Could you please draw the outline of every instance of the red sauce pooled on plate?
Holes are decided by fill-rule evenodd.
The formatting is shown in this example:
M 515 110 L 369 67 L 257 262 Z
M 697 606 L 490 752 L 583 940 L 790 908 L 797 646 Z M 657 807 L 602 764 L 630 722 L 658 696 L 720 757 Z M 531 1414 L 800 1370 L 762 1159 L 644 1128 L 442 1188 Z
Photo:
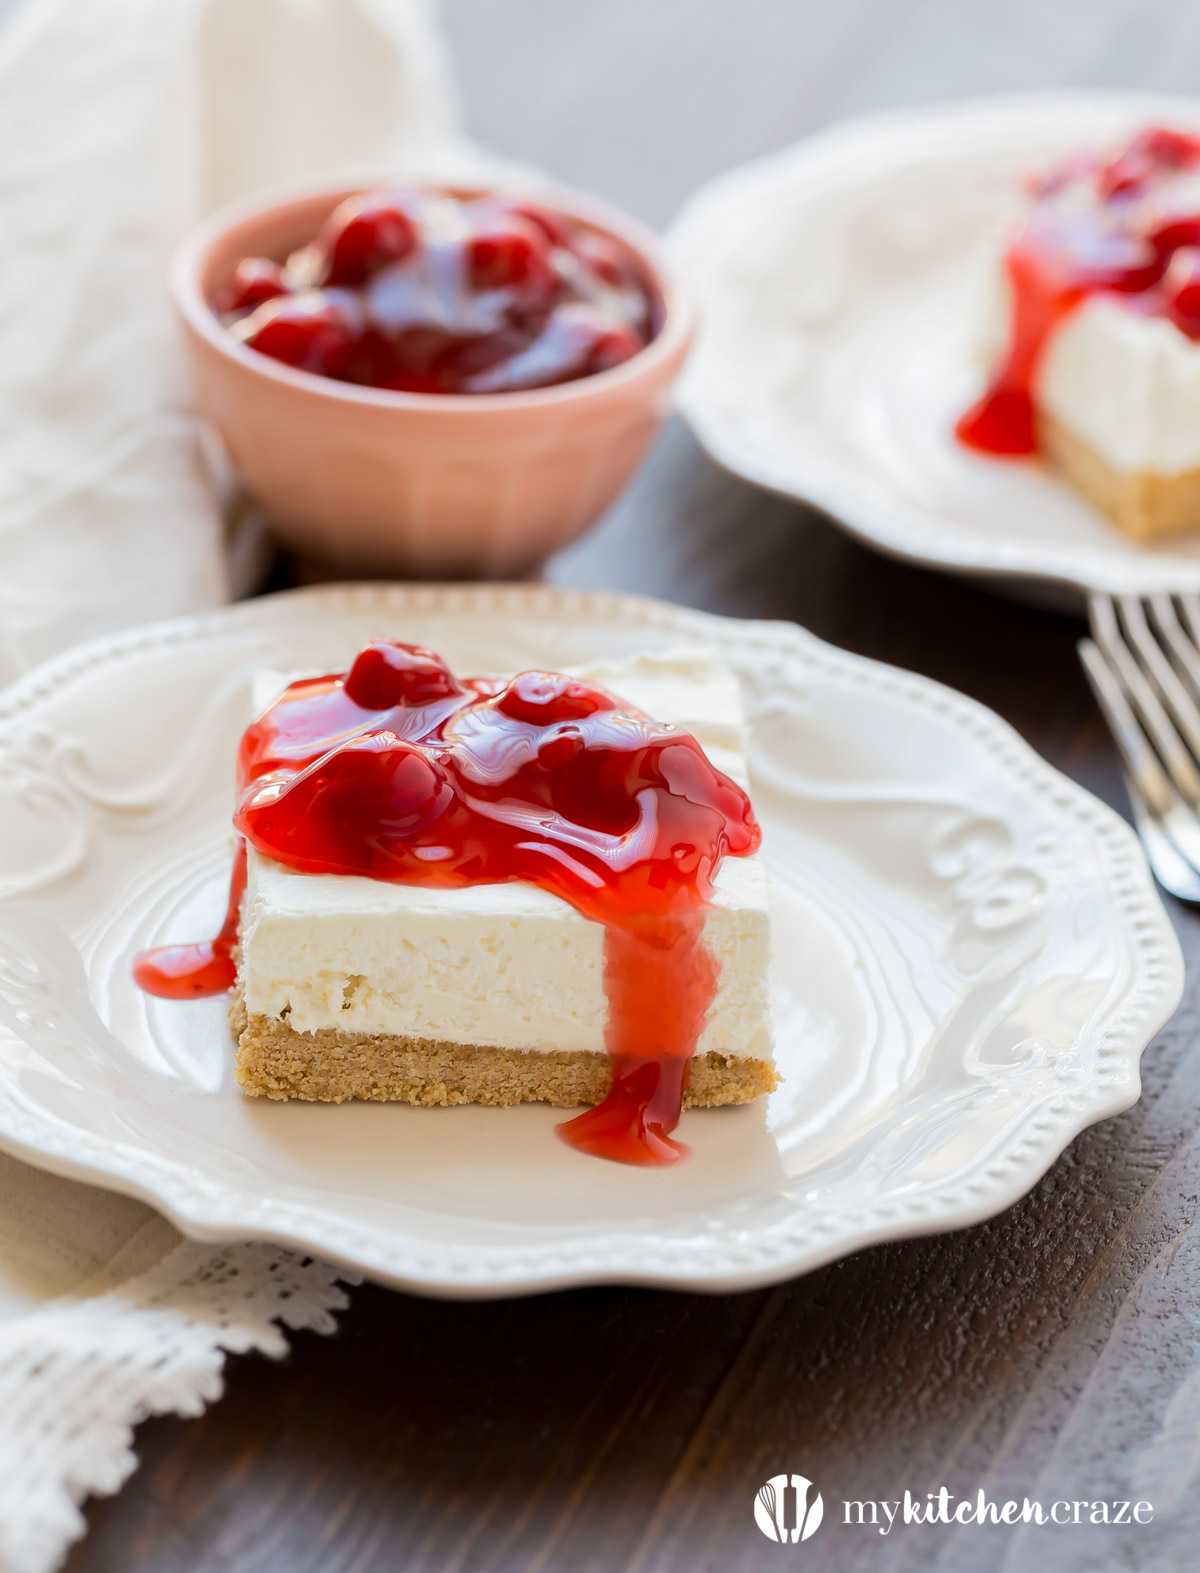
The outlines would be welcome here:
M 135 980 L 142 989 L 156 996 L 174 999 L 194 999 L 228 992 L 236 982 L 236 965 L 232 956 L 237 943 L 241 904 L 246 884 L 247 864 L 244 840 L 238 839 L 225 917 L 218 935 L 211 941 L 164 947 L 139 953 L 134 960 L 132 971 Z
M 1031 212 L 1004 259 L 1012 300 L 1007 351 L 986 392 L 958 421 L 955 434 L 965 445 L 993 455 L 1030 455 L 1038 450 L 1032 385 L 1044 347 L 1055 329 L 1084 298 L 1099 293 L 1120 294 L 1132 310 L 1166 317 L 1191 338 L 1200 340 L 1200 138 L 1161 127 L 1142 130 L 1112 157 L 1077 156 L 1033 185 Z
M 423 394 L 487 394 L 540 388 L 589 376 L 623 363 L 645 346 L 656 331 L 651 291 L 639 259 L 613 238 L 543 207 L 490 196 L 460 197 L 439 190 L 383 190 L 350 197 L 335 210 L 316 240 L 281 263 L 262 257 L 244 257 L 212 303 L 230 333 L 250 348 L 301 370 L 368 387 Z
M 744 791 L 713 767 L 690 734 L 646 718 L 603 690 L 557 674 L 531 670 L 503 685 L 455 677 L 437 655 L 416 647 L 381 640 L 364 648 L 348 673 L 294 683 L 244 734 L 239 752 L 236 830 L 262 854 L 301 872 L 343 874 L 449 887 L 522 880 L 548 890 L 605 927 L 606 1046 L 612 1061 L 613 1088 L 604 1102 L 559 1127 L 565 1141 L 586 1152 L 632 1164 L 666 1164 L 687 1152 L 669 1136 L 678 1122 L 689 1062 L 717 987 L 718 967 L 702 940 L 714 875 L 725 853 L 743 857 L 757 850 L 761 834 Z M 177 998 L 224 991 L 232 985 L 237 914 L 244 878 L 244 854 L 236 865 L 229 914 L 217 940 L 208 946 L 171 947 L 138 956 L 134 976 L 148 991 Z

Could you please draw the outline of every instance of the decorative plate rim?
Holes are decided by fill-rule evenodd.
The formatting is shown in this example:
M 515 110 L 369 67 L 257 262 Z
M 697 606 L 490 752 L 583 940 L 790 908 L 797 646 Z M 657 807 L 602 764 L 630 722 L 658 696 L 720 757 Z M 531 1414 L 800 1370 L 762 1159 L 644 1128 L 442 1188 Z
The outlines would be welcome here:
M 313 1206 L 255 1198 L 233 1180 L 182 1174 L 157 1155 L 76 1132 L 68 1144 L 48 1117 L 23 1105 L 5 1077 L 0 1076 L 0 1149 L 46 1170 L 140 1198 L 166 1215 L 185 1235 L 209 1241 L 264 1240 L 307 1252 L 406 1290 L 452 1298 L 500 1296 L 605 1282 L 721 1293 L 783 1281 L 875 1243 L 964 1227 L 1000 1212 L 1024 1195 L 1081 1130 L 1132 1105 L 1140 1094 L 1140 1054 L 1179 1004 L 1184 979 L 1181 949 L 1132 830 L 1116 813 L 1041 759 L 1008 724 L 976 702 L 926 678 L 836 649 L 795 625 L 720 617 L 637 596 L 533 586 L 336 586 L 295 591 L 110 635 L 73 648 L 0 691 L 0 744 L 8 723 L 34 712 L 75 676 L 102 663 L 179 644 L 218 641 L 227 633 L 317 607 L 356 612 L 384 605 L 393 613 L 491 612 L 581 619 L 658 629 L 751 648 L 936 715 L 985 748 L 1014 787 L 1052 801 L 1090 843 L 1113 918 L 1121 924 L 1134 961 L 1129 986 L 1110 1008 L 1095 1035 L 1097 1056 L 1109 1068 L 1078 1089 L 1042 1094 L 1006 1126 L 1006 1140 L 981 1169 L 966 1166 L 957 1189 L 943 1184 L 934 1200 L 879 1199 L 807 1225 L 797 1203 L 782 1224 L 748 1230 L 741 1244 L 720 1247 L 694 1237 L 683 1242 L 616 1226 L 581 1239 L 499 1248 L 424 1246 L 389 1228 L 352 1227 Z
M 1040 587 L 1048 594 L 1067 592 L 1142 593 L 1164 588 L 1181 591 L 1200 589 L 1200 560 L 1158 553 L 1124 560 L 1089 545 L 1067 548 L 950 532 L 921 510 L 861 486 L 849 468 L 806 455 L 802 466 L 781 463 L 776 453 L 747 439 L 729 415 L 730 402 L 703 369 L 703 320 L 699 338 L 676 391 L 676 405 L 703 447 L 721 467 L 775 494 L 808 503 L 858 540 L 899 559 L 963 574 Z M 1200 125 L 1200 101 L 1186 96 L 1098 88 L 1007 93 L 870 112 L 833 125 L 783 149 L 737 166 L 703 185 L 686 201 L 666 235 L 686 280 L 699 280 L 707 237 L 726 228 L 737 209 L 756 205 L 767 192 L 827 183 L 832 174 L 855 171 L 876 162 L 881 148 L 906 135 L 915 142 L 941 141 L 941 155 L 955 131 L 978 133 L 1014 124 L 1031 111 L 1047 118 L 1056 109 L 1065 121 L 1086 110 L 1168 113 L 1182 121 Z

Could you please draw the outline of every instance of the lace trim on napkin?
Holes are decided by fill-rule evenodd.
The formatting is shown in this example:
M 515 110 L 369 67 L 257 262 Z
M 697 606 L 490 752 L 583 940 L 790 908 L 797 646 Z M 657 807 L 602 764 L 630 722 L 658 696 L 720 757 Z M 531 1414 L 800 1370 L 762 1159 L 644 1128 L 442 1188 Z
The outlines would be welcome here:
M 0 1325 L 0 1573 L 47 1573 L 87 1527 L 79 1505 L 88 1494 L 114 1494 L 134 1470 L 133 1427 L 148 1416 L 171 1412 L 194 1418 L 222 1394 L 225 1353 L 258 1352 L 279 1359 L 288 1345 L 280 1326 L 329 1333 L 336 1327 L 332 1313 L 348 1303 L 337 1281 L 356 1282 L 353 1276 L 316 1260 L 264 1244 L 213 1246 L 185 1242 L 172 1249 L 151 1269 L 102 1295 L 53 1301 L 35 1313 Z

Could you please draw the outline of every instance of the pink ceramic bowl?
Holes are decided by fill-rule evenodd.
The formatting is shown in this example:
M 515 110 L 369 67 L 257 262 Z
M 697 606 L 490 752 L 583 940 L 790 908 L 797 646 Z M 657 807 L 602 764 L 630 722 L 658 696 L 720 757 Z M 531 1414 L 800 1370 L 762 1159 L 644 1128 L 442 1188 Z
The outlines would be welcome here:
M 390 182 L 359 177 L 263 194 L 223 209 L 195 230 L 179 249 L 172 266 L 172 290 L 190 350 L 198 409 L 214 423 L 247 490 L 263 505 L 279 539 L 333 573 L 397 574 L 428 578 L 524 576 L 586 528 L 608 507 L 641 459 L 668 408 L 670 389 L 689 347 L 694 320 L 650 231 L 598 203 L 556 190 L 523 193 L 619 240 L 641 258 L 658 300 L 660 331 L 645 349 L 612 370 L 550 388 L 489 395 L 417 395 L 360 387 L 297 370 L 241 345 L 224 329 L 208 303 L 244 255 L 267 255 L 279 260 L 314 237 L 329 214 L 347 195 Z

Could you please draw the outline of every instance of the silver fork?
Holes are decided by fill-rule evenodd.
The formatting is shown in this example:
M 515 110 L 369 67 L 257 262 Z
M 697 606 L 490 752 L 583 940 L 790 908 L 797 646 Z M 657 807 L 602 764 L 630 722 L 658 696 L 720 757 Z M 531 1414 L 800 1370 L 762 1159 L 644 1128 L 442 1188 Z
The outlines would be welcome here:
M 1175 597 L 1163 592 L 1143 598 L 1096 595 L 1089 598 L 1089 617 L 1093 638 L 1079 641 L 1080 660 L 1121 753 L 1134 817 L 1147 857 L 1160 885 L 1181 899 L 1200 903 L 1200 597 L 1192 593 Z

